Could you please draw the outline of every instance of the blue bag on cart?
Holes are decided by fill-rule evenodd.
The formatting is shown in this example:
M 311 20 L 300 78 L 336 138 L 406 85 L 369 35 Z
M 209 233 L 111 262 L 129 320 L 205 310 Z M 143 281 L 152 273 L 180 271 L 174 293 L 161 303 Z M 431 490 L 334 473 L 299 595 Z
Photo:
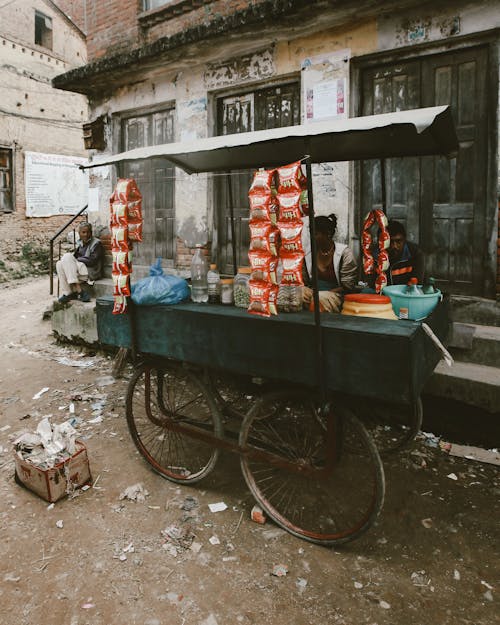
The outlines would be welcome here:
M 161 266 L 161 258 L 157 258 L 155 264 L 150 267 L 150 276 L 142 279 L 133 284 L 131 290 L 131 297 L 133 302 L 138 305 L 169 305 L 176 304 L 188 299 L 190 296 L 190 290 L 187 281 L 177 276 L 171 275 L 165 275 Z

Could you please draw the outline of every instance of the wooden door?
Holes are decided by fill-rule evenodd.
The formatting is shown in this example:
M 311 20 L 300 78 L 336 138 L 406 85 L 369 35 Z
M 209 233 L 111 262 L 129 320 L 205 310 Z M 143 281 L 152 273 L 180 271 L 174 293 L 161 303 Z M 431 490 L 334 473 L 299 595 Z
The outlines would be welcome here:
M 12 166 L 11 149 L 0 149 L 0 213 L 9 212 L 13 211 L 12 195 Z
M 485 226 L 487 158 L 487 106 L 486 87 L 487 51 L 483 47 L 434 57 L 422 64 L 422 78 L 426 88 L 422 93 L 422 106 L 429 106 L 449 104 L 451 108 L 459 141 L 458 158 L 428 157 L 422 159 L 422 176 L 426 184 L 422 186 L 421 197 L 422 245 L 426 253 L 426 266 L 428 274 L 435 276 L 440 287 L 449 292 L 472 295 L 483 295 L 483 270 L 487 248 Z
M 167 159 L 156 158 L 126 163 L 123 167 L 124 177 L 134 177 L 143 197 L 143 241 L 134 246 L 133 261 L 135 265 L 149 267 L 159 255 L 165 263 L 173 262 L 175 255 L 175 212 L 174 208 L 175 168 Z M 174 115 L 172 109 L 160 112 L 126 119 L 122 124 L 124 150 L 172 142 L 174 138 Z
M 409 240 L 419 243 L 426 255 L 426 274 L 436 277 L 439 287 L 456 294 L 483 295 L 485 254 L 487 234 L 485 230 L 486 195 L 486 175 L 488 162 L 487 131 L 487 50 L 483 46 L 468 50 L 425 57 L 405 63 L 383 65 L 362 71 L 362 114 L 372 114 L 447 104 L 451 106 L 460 145 L 457 158 L 434 157 L 395 159 L 387 159 L 387 215 L 405 224 Z M 381 199 L 379 162 L 367 161 L 361 166 L 361 220 L 370 208 L 380 207 Z
M 217 134 L 222 135 L 300 124 L 300 90 L 298 81 L 293 83 L 263 89 L 242 95 L 219 98 L 217 109 Z M 237 266 L 248 266 L 249 229 L 248 225 L 249 217 L 248 192 L 253 173 L 251 170 L 232 170 L 230 176 L 223 176 L 217 179 L 215 199 L 216 203 L 217 225 L 218 234 L 217 259 L 220 271 L 229 274 L 235 274 L 237 269 L 233 267 L 231 223 L 229 204 L 230 193 L 228 180 L 230 181 L 233 206 Z

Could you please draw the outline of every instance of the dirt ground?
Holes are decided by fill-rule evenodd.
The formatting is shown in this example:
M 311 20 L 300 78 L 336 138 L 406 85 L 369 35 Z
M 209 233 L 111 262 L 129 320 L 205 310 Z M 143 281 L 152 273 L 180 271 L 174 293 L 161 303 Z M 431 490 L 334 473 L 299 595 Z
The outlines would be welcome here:
M 225 625 L 269 623 L 275 625 L 383 624 L 428 625 L 460 624 L 489 625 L 498 621 L 499 545 L 498 521 L 499 483 L 498 467 L 448 455 L 420 439 L 408 450 L 384 461 L 387 482 L 386 501 L 377 525 L 355 542 L 333 549 L 310 544 L 281 531 L 269 521 L 261 527 L 248 518 L 253 502 L 234 457 L 225 455 L 206 481 L 190 487 L 173 485 L 152 472 L 133 446 L 124 417 L 124 401 L 127 379 L 111 379 L 112 359 L 107 356 L 57 344 L 51 334 L 50 321 L 42 321 L 42 313 L 50 301 L 47 277 L 1 286 L 0 377 L 0 511 L 2 530 L 0 548 L 0 625 Z M 88 449 L 94 487 L 51 506 L 15 483 L 12 450 L 14 435 L 25 428 L 32 432 L 44 415 L 51 415 L 54 424 L 74 417 Z M 189 523 L 200 551 L 168 543 L 161 531 L 173 525 L 182 528 Z M 121 492 L 139 482 L 150 493 L 142 503 L 120 498 Z M 280 578 L 270 574 L 275 564 L 286 564 L 289 574 Z M 212 513 L 207 504 L 222 501 L 229 506 L 224 512 Z M 32 397 L 45 387 L 50 388 L 37 399 Z M 219 545 L 209 542 L 216 535 Z

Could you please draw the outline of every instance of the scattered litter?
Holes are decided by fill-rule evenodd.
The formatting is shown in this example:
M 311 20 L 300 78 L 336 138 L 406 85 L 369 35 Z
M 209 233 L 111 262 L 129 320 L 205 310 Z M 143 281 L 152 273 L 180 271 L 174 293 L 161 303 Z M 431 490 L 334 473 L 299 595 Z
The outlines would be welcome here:
M 8 573 L 3 577 L 4 581 L 9 582 L 17 583 L 18 582 L 22 579 L 21 578 L 20 576 L 16 576 L 12 573 Z
M 164 549 L 174 556 L 177 556 L 179 551 L 190 549 L 194 539 L 194 535 L 189 526 L 179 527 L 178 525 L 172 524 L 161 531 L 161 535 L 167 540 L 163 545 Z
M 55 361 L 59 363 L 67 366 L 76 367 L 91 367 L 95 365 L 96 361 L 87 359 L 88 360 L 77 360 L 68 358 L 68 357 L 63 356 L 55 358 Z
M 278 564 L 273 567 L 272 571 L 272 575 L 278 577 L 283 577 L 287 575 L 288 571 L 289 570 L 287 566 L 283 564 Z
M 103 420 L 103 418 L 101 414 L 99 414 L 99 415 L 92 419 L 88 420 L 88 423 L 91 424 L 98 424 L 102 422 Z
M 235 556 L 226 556 L 222 558 L 223 563 L 224 562 L 236 561 L 239 559 Z
M 74 403 L 70 403 L 69 406 L 69 410 L 70 414 L 74 414 L 75 412 L 75 407 Z
M 439 447 L 439 443 L 440 441 L 439 437 L 438 437 L 432 433 L 424 432 L 422 432 L 423 435 L 425 439 L 425 444 L 430 447 L 436 448 Z
M 363 588 L 363 584 L 360 582 L 355 581 L 354 583 L 354 587 L 357 589 L 361 589 Z
M 48 511 L 52 510 L 55 506 L 55 504 L 53 503 L 49 504 L 47 507 L 47 511 Z
M 109 376 L 104 376 L 100 377 L 95 380 L 95 385 L 99 387 L 106 386 L 110 385 L 115 383 L 116 379 L 112 376 L 108 375 Z
M 458 476 L 454 473 L 451 473 L 447 475 L 448 478 L 453 480 L 456 481 L 458 480 Z
M 382 537 L 377 540 L 377 543 L 383 545 L 388 543 L 387 538 L 383 537 Z
M 456 579 L 458 582 L 461 578 L 460 572 L 456 569 L 455 568 L 453 576 L 455 581 Z
M 257 523 L 261 524 L 265 524 L 266 520 L 266 517 L 261 507 L 257 505 L 254 505 L 251 511 L 251 520 Z
M 168 592 L 164 597 L 169 601 L 172 603 L 177 603 L 183 600 L 183 595 L 175 592 Z
M 205 620 L 200 623 L 200 625 L 218 625 L 218 623 L 214 615 L 212 614 L 210 614 Z
M 81 606 L 83 610 L 84 609 L 91 609 L 95 607 L 95 604 L 91 603 L 86 603 Z
M 487 581 L 481 580 L 481 584 L 487 588 L 487 589 L 492 590 L 493 590 L 493 586 L 486 582 Z
M 459 445 L 454 443 L 442 442 L 441 441 L 440 446 L 443 451 L 454 457 L 462 457 L 468 459 L 496 465 L 500 465 L 500 453 L 498 449 L 483 449 L 478 447 Z
M 82 486 L 81 490 L 85 492 L 86 490 L 90 489 L 90 485 L 89 484 L 85 484 L 87 485 Z
M 383 600 L 380 600 L 379 602 L 379 606 L 384 609 L 390 609 L 391 607 L 391 605 L 387 602 Z
M 412 582 L 415 586 L 422 587 L 426 587 L 430 585 L 430 578 L 426 574 L 425 570 L 420 570 L 422 571 L 417 571 L 412 573 L 410 578 Z
M 161 508 L 160 506 L 154 505 L 150 505 L 149 504 L 148 509 L 155 510 L 160 510 Z
M 49 390 L 49 387 L 44 387 L 37 393 L 32 397 L 33 400 L 37 400 L 38 399 L 45 393 Z
M 63 520 L 59 520 L 57 521 L 56 522 L 56 526 L 61 529 L 64 527 L 64 523 Z
M 135 549 L 133 543 L 131 543 L 124 547 L 122 551 L 125 553 L 134 553 L 135 551 Z
M 421 520 L 422 525 L 427 529 L 428 529 L 432 528 L 433 524 L 433 522 L 431 518 L 426 518 Z
M 195 497 L 191 496 L 187 496 L 183 502 L 180 506 L 180 510 L 181 509 L 185 511 L 190 511 L 194 509 L 199 505 L 198 501 Z
M 216 502 L 218 503 L 214 503 L 208 504 L 209 508 L 212 513 L 220 512 L 226 510 L 228 506 L 223 502 Z
M 487 600 L 492 602 L 493 600 L 493 595 L 491 591 L 492 590 L 487 590 L 484 594 L 483 592 L 483 597 Z
M 262 533 L 261 533 L 265 540 L 270 540 L 281 537 L 287 534 L 286 533 L 286 532 L 280 528 L 272 528 L 274 529 L 263 530 Z
M 296 582 L 296 585 L 300 593 L 304 592 L 304 591 L 306 588 L 308 583 L 306 579 L 304 578 L 298 578 Z
M 6 431 L 6 430 L 10 429 L 11 426 L 7 424 L 0 428 L 0 432 Z
M 118 558 L 119 560 L 123 562 L 127 560 L 127 556 L 126 555 L 122 553 Z
M 144 487 L 142 483 L 137 483 L 126 488 L 119 496 L 119 500 L 128 499 L 132 501 L 140 502 L 144 502 L 149 493 Z
M 197 542 L 193 542 L 190 547 L 190 550 L 194 552 L 195 553 L 199 553 L 202 548 L 202 544 Z
M 209 542 L 213 545 L 219 545 L 220 543 L 220 539 L 216 536 L 214 535 L 209 538 Z

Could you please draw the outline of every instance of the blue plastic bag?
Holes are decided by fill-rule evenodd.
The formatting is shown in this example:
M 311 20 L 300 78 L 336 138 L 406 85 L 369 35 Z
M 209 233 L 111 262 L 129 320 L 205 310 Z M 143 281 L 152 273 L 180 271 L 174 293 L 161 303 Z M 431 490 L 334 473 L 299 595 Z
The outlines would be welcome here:
M 132 301 L 138 305 L 169 305 L 179 303 L 189 298 L 190 294 L 188 283 L 183 279 L 179 277 L 171 275 L 165 275 L 161 266 L 161 258 L 158 258 L 155 264 L 150 267 L 150 276 L 142 279 L 132 285 L 131 294 Z

